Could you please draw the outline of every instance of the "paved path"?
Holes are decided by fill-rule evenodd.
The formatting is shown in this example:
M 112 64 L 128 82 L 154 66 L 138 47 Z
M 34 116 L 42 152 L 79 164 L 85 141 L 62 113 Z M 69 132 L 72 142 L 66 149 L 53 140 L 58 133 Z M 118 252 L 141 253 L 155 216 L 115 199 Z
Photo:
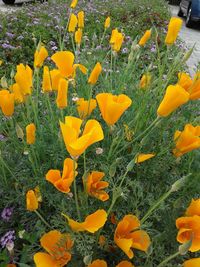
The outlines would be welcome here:
M 26 1 L 20 0 L 16 0 L 16 3 L 13 5 L 5 5 L 2 0 L 0 0 L 0 13 L 5 13 L 3 14 L 8 13 L 10 13 L 15 11 L 18 10 L 23 2 L 28 2 Z
M 197 29 L 191 29 L 186 27 L 185 24 L 185 19 L 182 20 L 184 20 L 182 29 L 181 29 L 180 33 L 180 37 L 186 44 L 188 48 L 191 48 L 195 43 L 195 49 L 189 60 L 187 62 L 189 69 L 191 75 L 194 75 L 195 66 L 200 62 L 200 26 L 197 27 Z M 172 16 L 177 16 L 178 11 L 179 7 L 177 6 L 170 6 L 170 11 L 171 9 Z

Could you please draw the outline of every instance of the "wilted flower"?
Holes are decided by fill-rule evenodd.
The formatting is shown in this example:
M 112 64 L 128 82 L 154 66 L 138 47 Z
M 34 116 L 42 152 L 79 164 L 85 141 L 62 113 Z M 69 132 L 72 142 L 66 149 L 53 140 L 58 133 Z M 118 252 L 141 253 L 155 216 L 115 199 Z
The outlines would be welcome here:
M 143 230 L 137 230 L 140 226 L 140 222 L 137 217 L 130 214 L 131 215 L 127 215 L 119 222 L 115 231 L 114 240 L 118 247 L 123 250 L 126 255 L 131 259 L 134 255 L 132 250 L 131 249 L 131 248 L 135 248 L 143 251 L 147 251 L 147 250 L 150 245 L 150 239 L 148 234 Z
M 48 52 L 44 46 L 40 46 L 35 52 L 34 57 L 34 66 L 35 68 L 39 68 L 42 67 L 44 61 L 48 56 Z
M 104 235 L 100 235 L 99 238 L 98 244 L 102 247 L 105 245 L 106 241 L 106 239 Z
M 48 253 L 40 252 L 36 253 L 34 256 L 34 260 L 36 267 L 47 266 L 56 266 L 62 267 L 65 266 L 71 259 L 71 255 L 70 251 L 73 245 L 73 242 L 69 234 L 62 234 L 58 231 L 57 230 L 53 230 L 43 235 L 40 240 L 41 245 L 47 252 Z
M 77 108 L 79 115 L 81 119 L 85 119 L 88 115 L 89 117 L 92 112 L 96 107 L 97 106 L 96 101 L 95 99 L 85 100 L 83 99 L 85 98 L 80 98 L 76 101 L 77 107 Z
M 36 135 L 36 127 L 34 123 L 32 123 L 26 126 L 26 140 L 27 144 L 31 145 L 35 143 Z
M 179 32 L 181 28 L 183 22 L 182 19 L 176 17 L 172 17 L 170 20 L 168 27 L 168 31 L 165 39 L 165 43 L 168 45 L 169 45 L 173 44 L 176 40 Z
M 64 162 L 62 176 L 60 170 L 57 170 L 53 169 L 49 170 L 47 174 L 46 175 L 46 180 L 53 184 L 58 190 L 64 193 L 69 193 L 70 191 L 70 187 L 78 173 L 78 172 L 74 170 L 78 169 L 77 168 L 77 164 L 76 162 L 74 167 L 73 165 L 74 163 L 72 159 L 68 158 L 66 158 Z M 73 172 L 75 171 L 75 173 Z
M 89 77 L 88 82 L 88 83 L 93 85 L 96 84 L 97 80 L 98 80 L 99 76 L 100 75 L 102 71 L 102 67 L 100 63 L 98 62 L 97 62 Z
M 141 46 L 144 46 L 150 38 L 151 36 L 151 30 L 147 30 L 140 40 L 138 44 Z

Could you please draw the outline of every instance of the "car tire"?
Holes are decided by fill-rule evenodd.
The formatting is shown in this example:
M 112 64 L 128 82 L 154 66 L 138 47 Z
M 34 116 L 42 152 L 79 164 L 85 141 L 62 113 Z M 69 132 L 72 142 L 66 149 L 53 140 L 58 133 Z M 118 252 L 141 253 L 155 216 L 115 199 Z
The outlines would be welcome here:
M 186 22 L 186 27 L 191 28 L 193 25 L 193 23 L 191 15 L 192 11 L 192 7 L 190 6 L 187 13 Z
M 179 7 L 179 10 L 177 14 L 179 17 L 183 17 L 184 15 L 181 9 L 181 7 Z
M 15 0 L 1 0 L 7 5 L 13 5 L 15 2 Z

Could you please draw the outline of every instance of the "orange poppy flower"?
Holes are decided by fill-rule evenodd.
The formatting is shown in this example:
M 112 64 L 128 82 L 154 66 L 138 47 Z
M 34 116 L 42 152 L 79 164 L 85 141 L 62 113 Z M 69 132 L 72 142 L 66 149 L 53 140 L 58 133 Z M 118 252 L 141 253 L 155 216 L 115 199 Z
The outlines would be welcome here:
M 74 168 L 73 164 L 74 164 L 73 160 L 69 158 L 66 158 L 63 165 L 63 169 L 62 176 L 60 170 L 58 170 L 52 169 L 47 172 L 46 176 L 46 180 L 53 184 L 58 190 L 64 193 L 69 193 L 70 191 L 70 187 L 78 173 L 76 170 L 74 174 Z M 77 163 L 75 163 L 75 171 L 77 168 Z
M 177 37 L 182 25 L 182 19 L 176 17 L 172 17 L 170 20 L 168 27 L 168 31 L 165 39 L 165 43 L 168 45 L 171 45 L 176 41 Z
M 138 44 L 141 46 L 144 46 L 150 38 L 151 36 L 151 30 L 147 30 L 144 34 L 140 40 Z
M 107 267 L 107 263 L 103 260 L 98 259 L 92 262 L 92 263 L 87 266 L 89 267 Z
M 104 181 L 102 181 L 102 179 L 105 175 L 105 173 L 96 171 L 92 171 L 88 176 L 87 178 L 86 187 L 87 192 L 89 195 L 94 197 L 102 201 L 105 201 L 109 199 L 109 196 L 103 189 L 109 186 L 109 183 Z
M 122 261 L 115 267 L 134 267 L 134 266 L 131 262 L 127 261 Z
M 107 17 L 104 24 L 104 28 L 107 29 L 110 27 L 111 20 L 110 17 Z
M 134 256 L 133 252 L 130 248 L 135 248 L 146 252 L 150 244 L 150 240 L 149 236 L 146 232 L 142 230 L 137 230 L 140 226 L 140 222 L 136 216 L 130 214 L 130 215 L 123 216 L 125 217 L 118 223 L 114 236 L 114 240 L 117 245 L 120 249 L 124 251 L 124 252 L 130 259 Z
M 35 143 L 35 141 L 36 137 L 35 139 L 36 133 L 36 128 L 34 123 L 32 123 L 26 126 L 26 140 L 27 144 L 31 145 Z
M 113 95 L 110 93 L 101 93 L 96 96 L 96 97 L 103 119 L 105 120 L 108 125 L 114 125 L 119 119 L 122 115 L 128 108 L 132 104 L 132 100 L 127 96 L 123 94 L 116 96 L 118 95 Z
M 116 29 L 112 30 L 112 32 L 110 40 L 110 44 L 113 51 L 118 52 L 120 51 L 124 38 L 124 35 L 121 33 Z
M 192 216 L 196 215 L 200 216 L 200 198 L 198 199 L 192 199 L 192 200 L 189 206 L 186 211 L 186 216 Z
M 51 58 L 58 68 L 58 69 L 60 73 L 63 77 L 68 79 L 76 77 L 75 76 L 75 72 L 77 67 L 81 70 L 82 73 L 86 74 L 87 72 L 87 70 L 83 65 L 79 64 L 74 64 L 74 60 L 75 58 L 73 53 L 69 51 L 58 51 L 60 52 L 56 52 Z
M 78 20 L 75 14 L 72 13 L 70 17 L 69 26 L 68 27 L 68 31 L 72 33 L 75 32 L 76 27 L 78 22 Z
M 151 76 L 148 72 L 147 74 L 144 74 L 141 79 L 140 82 L 140 88 L 143 89 L 147 88 L 150 84 L 151 82 Z
M 43 71 L 43 75 L 42 88 L 43 92 L 51 92 L 52 90 L 51 80 L 50 73 L 48 66 L 44 66 Z
M 84 11 L 80 11 L 80 13 L 79 11 L 77 15 L 78 19 L 78 27 L 82 29 L 83 27 L 84 29 Z
M 7 90 L 0 90 L 0 107 L 2 111 L 2 112 L 4 115 L 9 117 L 13 115 L 14 111 L 14 102 L 15 96 L 14 98 L 14 93 L 11 93 Z
M 73 241 L 71 239 L 69 234 L 62 234 L 58 231 L 57 230 L 53 230 L 43 235 L 40 240 L 41 246 L 45 249 L 47 253 L 41 252 L 36 253 L 34 256 L 34 260 L 36 267 L 62 267 L 66 265 L 71 259 L 71 256 L 70 251 L 73 245 Z
M 73 8 L 75 8 L 78 2 L 78 0 L 72 0 L 70 7 Z
M 187 260 L 183 263 L 183 267 L 199 267 L 200 265 L 200 258 L 192 258 L 194 259 Z
M 174 150 L 173 151 L 174 155 L 177 157 L 179 157 L 186 153 L 191 151 L 200 147 L 200 126 L 197 126 L 195 127 L 190 124 L 186 124 L 183 131 L 176 131 L 174 135 L 175 145 L 176 145 Z
M 184 243 L 190 240 L 192 240 L 192 244 L 190 248 L 189 247 L 189 251 L 194 252 L 199 251 L 200 249 L 200 216 L 195 215 L 191 217 L 181 217 L 176 220 L 176 226 L 179 230 L 177 236 L 177 241 L 180 243 Z
M 84 121 L 80 119 L 75 117 L 70 116 L 66 116 L 65 119 L 65 123 L 60 122 L 61 131 L 62 133 L 66 148 L 69 153 L 72 157 L 77 157 L 81 155 L 89 146 L 99 141 L 103 140 L 104 136 L 101 126 L 98 121 L 94 120 L 88 120 L 85 125 L 82 135 L 79 137 L 81 129 L 81 125 Z
M 38 209 L 38 200 L 36 195 L 34 191 L 33 190 L 29 190 L 26 194 L 26 209 L 30 211 L 34 211 Z
M 76 44 L 80 46 L 82 38 L 82 29 L 79 28 L 75 33 L 75 40 Z
M 196 73 L 196 74 L 193 80 L 193 83 L 188 92 L 190 93 L 190 98 L 191 100 L 195 100 L 200 98 L 200 72 Z
M 182 87 L 187 91 L 188 91 L 188 90 L 192 85 L 193 82 L 189 75 L 187 73 L 181 72 L 182 73 L 178 73 L 178 84 Z
M 73 231 L 78 232 L 83 231 L 87 231 L 91 233 L 94 233 L 104 226 L 107 220 L 107 214 L 105 210 L 101 209 L 102 210 L 97 210 L 97 211 L 91 214 L 86 217 L 84 222 L 80 223 L 69 218 L 68 216 L 64 215 L 67 218 L 69 226 L 70 226 Z
M 96 101 L 95 99 L 85 100 L 83 99 L 85 98 L 81 98 L 76 101 L 77 108 L 79 115 L 80 118 L 85 120 L 88 115 L 89 117 L 92 112 L 96 107 L 97 106 Z
M 135 162 L 136 163 L 140 163 L 152 158 L 153 156 L 154 158 L 155 154 L 140 154 L 138 155 L 137 156 Z
M 164 117 L 168 116 L 169 115 L 175 110 L 179 107 L 187 102 L 188 102 L 190 95 L 189 97 L 189 93 L 184 90 L 180 85 L 176 84 L 177 85 L 172 85 L 168 86 L 164 97 L 158 108 L 157 112 L 159 116 Z
M 14 264 L 7 264 L 6 267 L 18 267 Z
M 32 78 L 33 73 L 31 68 L 27 65 L 19 64 L 17 67 L 17 71 L 15 76 L 14 78 L 17 84 L 18 84 L 23 95 L 30 95 L 32 91 L 32 87 L 33 83 Z
M 57 91 L 58 89 L 59 82 L 62 77 L 63 79 L 63 77 L 60 72 L 59 70 L 55 69 L 54 69 L 50 71 L 50 74 L 52 90 L 53 90 Z
M 35 51 L 34 58 L 34 66 L 35 68 L 39 68 L 42 67 L 43 64 L 45 59 L 48 57 L 48 52 L 44 46 L 41 46 L 40 48 Z
M 22 92 L 20 88 L 19 84 L 15 83 L 14 84 L 10 86 L 10 91 L 14 94 L 14 98 L 15 102 L 19 103 L 23 103 L 25 101 L 25 97 Z
M 97 62 L 90 75 L 88 81 L 88 83 L 93 85 L 96 84 L 97 80 L 98 80 L 99 76 L 100 75 L 102 71 L 102 67 L 100 63 L 98 62 Z
M 68 81 L 62 78 L 59 81 L 58 88 L 58 92 L 56 100 L 57 107 L 61 109 L 62 109 L 66 107 L 67 107 L 68 87 Z

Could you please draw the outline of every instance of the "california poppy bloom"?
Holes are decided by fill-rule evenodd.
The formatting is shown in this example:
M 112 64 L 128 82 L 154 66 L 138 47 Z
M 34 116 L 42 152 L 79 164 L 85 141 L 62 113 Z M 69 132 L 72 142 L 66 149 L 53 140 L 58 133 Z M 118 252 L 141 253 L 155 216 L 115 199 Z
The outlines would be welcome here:
M 83 99 L 85 98 L 81 98 L 76 101 L 77 108 L 79 115 L 79 116 L 81 119 L 85 119 L 88 115 L 89 117 L 92 112 L 96 107 L 97 106 L 96 101 L 95 99 L 85 100 Z
M 186 211 L 186 216 L 192 216 L 196 215 L 200 216 L 200 198 L 198 199 L 192 199 L 192 200 L 189 206 Z
M 66 265 L 71 259 L 71 255 L 70 251 L 73 245 L 73 242 L 69 234 L 62 234 L 58 231 L 57 230 L 53 230 L 41 236 L 40 242 L 41 246 L 45 249 L 47 253 L 43 252 L 39 252 L 34 255 L 34 260 L 36 267 L 45 267 L 43 266 L 54 267 L 52 266 L 58 267 L 56 266 L 62 267 Z
M 183 263 L 183 267 L 199 267 L 200 265 L 200 258 L 192 258 L 194 259 L 187 260 Z
M 122 261 L 115 267 L 134 267 L 132 263 L 128 261 Z
M 141 79 L 140 82 L 140 88 L 143 89 L 147 88 L 150 84 L 151 82 L 151 76 L 148 72 L 147 74 L 144 74 Z
M 113 51 L 118 52 L 120 51 L 124 38 L 124 35 L 121 33 L 116 29 L 115 28 L 112 32 L 110 40 L 111 47 Z
M 98 80 L 99 76 L 100 75 L 102 71 L 102 67 L 100 63 L 98 62 L 97 62 L 90 75 L 88 81 L 88 83 L 93 85 L 96 84 L 97 80 Z
M 105 175 L 105 173 L 101 172 L 93 171 L 88 175 L 86 183 L 86 189 L 88 194 L 102 201 L 105 201 L 109 199 L 109 196 L 103 189 L 109 186 L 109 183 L 102 180 Z
M 77 15 L 78 19 L 78 27 L 82 29 L 83 27 L 84 29 L 84 11 L 80 11 L 80 13 L 79 11 Z
M 142 154 L 138 154 L 136 158 L 135 163 L 140 163 L 152 158 L 153 156 L 154 158 L 155 154 L 144 154 L 140 153 Z
M 176 41 L 177 37 L 182 25 L 182 19 L 174 17 L 173 16 L 170 20 L 168 27 L 168 31 L 165 39 L 165 43 L 168 45 L 172 45 Z
M 104 28 L 107 29 L 110 27 L 110 23 L 111 21 L 110 17 L 107 17 L 104 24 Z
M 48 53 L 45 47 L 43 46 L 39 47 L 35 52 L 34 57 L 34 67 L 36 68 L 38 68 L 42 67 L 43 64 L 45 59 L 48 57 Z
M 91 233 L 94 233 L 104 226 L 107 220 L 107 214 L 105 210 L 101 209 L 100 211 L 100 209 L 95 212 L 91 214 L 86 217 L 84 222 L 78 222 L 71 219 L 65 215 L 68 221 L 68 223 L 72 230 L 76 232 L 85 231 L 87 231 Z
M 64 193 L 69 193 L 70 191 L 70 187 L 78 173 L 76 170 L 74 174 L 74 163 L 72 159 L 68 158 L 66 158 L 63 165 L 63 169 L 62 176 L 60 170 L 58 170 L 52 169 L 47 172 L 46 176 L 46 180 L 53 184 L 58 190 Z M 77 163 L 75 163 L 75 171 L 77 168 Z
M 43 71 L 43 75 L 42 88 L 43 92 L 51 92 L 52 90 L 51 81 L 50 72 L 48 66 L 44 66 Z
M 175 148 L 173 151 L 174 155 L 177 157 L 179 157 L 188 152 L 192 151 L 192 150 L 200 148 L 200 126 L 197 126 L 195 127 L 190 124 L 186 124 L 183 131 L 176 131 L 174 135 L 175 147 Z
M 79 28 L 75 33 L 75 40 L 76 44 L 80 46 L 82 39 L 82 29 Z
M 14 98 L 15 102 L 19 103 L 23 103 L 25 101 L 25 97 L 22 92 L 19 85 L 17 83 L 13 83 L 15 84 L 11 85 L 10 90 L 14 95 Z
M 6 267 L 18 267 L 14 264 L 7 264 Z
M 55 69 L 54 69 L 50 71 L 50 75 L 51 81 L 52 90 L 57 91 L 58 89 L 59 82 L 62 77 L 63 79 L 63 77 L 60 72 L 59 70 Z
M 30 211 L 34 211 L 38 209 L 38 200 L 36 196 L 34 191 L 33 190 L 29 190 L 26 194 L 26 209 Z
M 103 260 L 98 259 L 94 261 L 87 266 L 89 267 L 107 267 L 107 263 Z
M 137 230 L 140 226 L 140 222 L 136 216 L 130 214 L 130 215 L 123 216 L 125 217 L 118 223 L 114 236 L 114 240 L 118 247 L 131 259 L 132 259 L 134 255 L 132 250 L 130 249 L 133 248 L 138 249 L 146 252 L 151 243 L 150 240 L 149 235 L 143 230 Z
M 75 117 L 70 116 L 66 116 L 65 119 L 65 123 L 60 122 L 61 131 L 62 133 L 66 148 L 70 155 L 75 158 L 79 156 L 91 145 L 99 141 L 103 140 L 104 136 L 101 126 L 98 121 L 94 120 L 88 120 L 85 125 L 84 129 L 81 136 L 79 137 L 80 133 L 81 125 L 84 121 L 80 119 Z
M 75 73 L 77 66 L 81 71 L 82 73 L 86 74 L 87 72 L 87 70 L 83 65 L 79 64 L 74 64 L 74 60 L 75 58 L 73 53 L 69 51 L 58 51 L 60 52 L 56 52 L 51 58 L 58 68 L 59 71 L 63 78 L 67 78 L 68 79 L 73 78 L 75 77 Z
M 192 100 L 196 100 L 200 98 L 200 72 L 198 72 L 194 77 L 192 86 L 190 87 L 188 91 L 190 95 L 190 99 Z
M 123 94 L 119 95 L 113 95 L 110 93 L 101 93 L 96 96 L 97 102 L 103 118 L 109 126 L 110 125 L 114 125 L 119 119 L 122 115 L 128 108 L 132 104 L 132 100 L 127 96 Z
M 182 73 L 178 73 L 178 84 L 182 87 L 187 91 L 188 91 L 191 86 L 192 86 L 193 82 L 189 75 L 187 73 L 181 72 Z
M 159 116 L 164 117 L 168 116 L 169 115 L 175 110 L 182 105 L 188 102 L 190 96 L 189 93 L 184 90 L 180 85 L 176 84 L 177 85 L 170 85 L 168 86 L 164 97 L 158 108 L 157 112 Z
M 66 107 L 67 107 L 67 102 L 68 86 L 68 81 L 62 78 L 62 79 L 59 80 L 58 88 L 58 92 L 56 102 L 58 108 L 62 109 Z
M 27 65 L 19 64 L 17 67 L 17 71 L 15 76 L 14 78 L 16 82 L 19 86 L 21 91 L 23 94 L 24 95 L 30 95 L 32 91 L 32 82 L 33 84 L 32 77 L 33 73 L 31 68 Z
M 14 93 L 11 93 L 7 90 L 0 90 L 0 107 L 2 111 L 2 112 L 4 115 L 9 117 L 13 115 L 14 111 Z
M 68 31 L 72 33 L 76 31 L 75 30 L 77 26 L 78 20 L 76 15 L 72 13 L 70 17 L 69 26 L 68 27 Z
M 150 38 L 151 36 L 151 30 L 147 30 L 144 34 L 140 40 L 138 44 L 141 46 L 144 46 Z
M 34 123 L 32 123 L 26 126 L 26 140 L 27 144 L 31 145 L 35 143 L 36 133 L 36 128 Z
M 75 8 L 78 2 L 78 0 L 72 0 L 70 7 L 73 8 Z
M 200 216 L 196 215 L 189 217 L 181 217 L 176 220 L 176 227 L 178 228 L 177 241 L 182 244 L 187 242 L 191 240 L 192 242 L 192 244 L 190 248 L 189 247 L 189 251 L 194 252 L 199 251 L 200 249 Z

